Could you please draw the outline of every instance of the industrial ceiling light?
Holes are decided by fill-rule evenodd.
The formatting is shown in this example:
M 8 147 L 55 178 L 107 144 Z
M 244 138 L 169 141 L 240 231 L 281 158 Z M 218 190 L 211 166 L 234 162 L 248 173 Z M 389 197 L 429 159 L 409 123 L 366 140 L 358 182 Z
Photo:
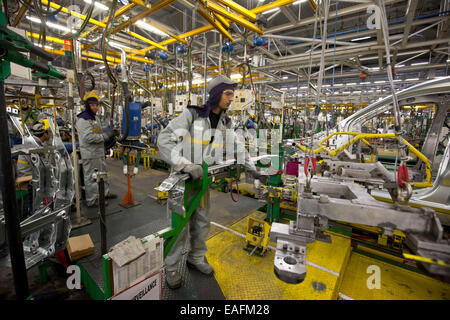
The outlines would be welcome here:
M 68 32 L 71 31 L 67 27 L 60 25 L 48 21 L 47 20 L 46 25 L 52 28 Z M 41 22 L 42 21 L 38 18 L 30 16 L 26 16 L 26 20 L 27 19 L 33 22 L 40 24 Z M 72 34 L 73 33 L 77 32 L 75 30 L 71 30 Z
M 305 2 L 308 0 L 300 0 L 293 2 L 292 5 L 297 5 Z
M 109 8 L 101 3 L 100 3 L 96 1 L 95 0 L 94 4 L 96 7 L 102 10 L 108 10 Z M 84 0 L 85 3 L 90 4 L 92 3 L 92 0 Z
M 38 18 L 30 16 L 26 16 L 26 19 L 36 23 L 39 23 L 40 25 L 41 21 L 39 18 Z
M 365 36 L 367 37 L 356 38 L 351 40 L 352 42 L 355 41 L 359 41 L 368 39 L 372 38 L 369 36 Z
M 282 79 L 284 80 L 288 79 L 288 76 L 283 76 Z
M 47 23 L 46 21 L 47 26 L 52 27 L 52 28 L 64 31 L 69 32 L 71 31 L 70 29 L 64 26 L 60 25 L 47 21 Z M 72 33 L 76 33 L 74 32 L 76 31 L 72 30 Z
M 279 11 L 280 9 L 281 8 L 278 7 L 274 8 L 264 12 L 261 13 L 265 15 L 266 14 L 267 14 Z
M 131 48 L 126 46 L 113 41 L 110 41 L 108 42 L 110 46 L 124 48 L 129 49 L 133 49 Z
M 168 37 L 169 35 L 155 27 L 149 24 L 142 20 L 140 20 L 136 22 L 135 25 L 139 26 L 139 27 L 163 37 Z
M 420 79 L 418 78 L 411 78 L 409 79 L 404 80 L 406 81 L 417 81 Z
M 428 63 L 428 62 L 422 62 L 418 63 L 414 63 L 410 65 L 412 66 L 416 66 L 429 64 Z

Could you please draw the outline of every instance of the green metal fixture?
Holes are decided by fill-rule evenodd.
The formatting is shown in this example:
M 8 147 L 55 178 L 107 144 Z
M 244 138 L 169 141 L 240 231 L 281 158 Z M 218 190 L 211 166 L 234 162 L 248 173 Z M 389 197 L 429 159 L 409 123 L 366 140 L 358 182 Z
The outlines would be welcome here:
M 4 13 L 0 11 L 0 81 L 3 81 L 9 77 L 11 73 L 10 64 L 12 62 L 25 67 L 30 68 L 36 71 L 39 71 L 38 76 L 41 77 L 51 77 L 63 80 L 67 77 L 58 70 L 54 69 L 51 65 L 31 59 L 21 53 L 30 53 L 42 58 L 47 61 L 51 61 L 54 59 L 52 55 L 43 49 L 36 46 L 31 42 L 22 36 L 10 30 L 6 26 L 6 17 Z

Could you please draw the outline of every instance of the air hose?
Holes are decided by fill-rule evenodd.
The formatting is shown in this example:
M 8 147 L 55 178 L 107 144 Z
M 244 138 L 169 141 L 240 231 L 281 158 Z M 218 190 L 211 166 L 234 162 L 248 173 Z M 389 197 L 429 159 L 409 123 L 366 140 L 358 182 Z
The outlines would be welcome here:
M 54 32 L 50 29 L 48 31 L 52 34 L 63 39 L 69 40 L 73 40 L 78 38 L 79 36 L 84 30 L 87 25 L 88 24 L 93 12 L 95 6 L 95 2 L 93 1 L 92 1 L 90 7 L 89 5 L 89 10 L 85 20 L 79 30 L 74 34 L 72 34 L 70 30 L 67 34 L 61 35 L 61 34 Z M 43 22 L 47 20 L 45 18 L 47 13 L 42 11 L 42 5 L 41 1 L 37 0 L 33 0 L 34 2 L 34 8 L 37 14 L 41 20 Z M 58 9 L 58 10 L 62 10 L 63 6 L 61 5 Z M 53 13 L 49 15 L 53 15 Z

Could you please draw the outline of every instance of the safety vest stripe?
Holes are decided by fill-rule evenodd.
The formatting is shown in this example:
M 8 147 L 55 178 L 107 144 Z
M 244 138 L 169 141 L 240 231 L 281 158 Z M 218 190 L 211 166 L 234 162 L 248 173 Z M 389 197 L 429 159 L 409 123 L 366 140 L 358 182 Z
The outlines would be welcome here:
M 23 161 L 25 160 L 18 159 L 18 162 L 24 164 L 29 164 L 29 162 L 27 161 Z

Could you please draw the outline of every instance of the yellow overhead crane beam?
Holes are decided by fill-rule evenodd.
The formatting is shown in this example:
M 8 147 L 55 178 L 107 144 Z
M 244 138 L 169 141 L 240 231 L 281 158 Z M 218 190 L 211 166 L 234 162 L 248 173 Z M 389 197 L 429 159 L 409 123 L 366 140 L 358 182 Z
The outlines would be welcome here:
M 231 27 L 230 26 L 230 25 L 229 21 L 225 19 L 225 18 L 218 14 L 214 13 L 212 13 L 213 15 L 216 19 L 216 20 L 220 20 L 218 21 L 227 28 Z
M 167 49 L 160 45 L 148 39 L 133 32 L 126 32 L 134 37 L 153 45 L 163 50 L 167 51 Z M 116 11 L 115 16 L 117 17 L 125 13 L 135 6 L 135 4 L 129 4 L 121 8 Z M 105 28 L 106 24 L 91 18 L 88 20 L 96 26 L 94 27 L 100 27 Z M 49 5 L 55 9 L 59 9 L 61 6 L 52 2 L 48 2 L 47 0 L 41 0 L 44 5 Z M 70 14 L 85 21 L 87 17 L 72 10 Z M 130 49 L 124 48 L 124 50 L 132 52 L 136 54 L 140 54 L 140 51 L 134 49 Z M 62 6 L 61 12 L 68 13 L 68 9 Z M 86 45 L 82 47 L 86 50 L 93 46 L 91 45 Z M 89 30 L 81 35 L 83 37 L 91 31 Z M 102 21 L 107 21 L 107 18 Z M 90 29 L 94 30 L 94 28 Z
M 130 31 L 128 31 L 128 33 L 136 38 L 148 43 L 162 50 L 167 51 L 168 51 L 168 49 L 151 40 L 148 39 L 134 32 Z M 138 50 L 134 50 L 139 54 L 141 54 L 142 53 Z M 124 49 L 126 49 L 125 47 Z
M 122 23 L 118 26 L 113 29 L 111 33 L 114 34 L 120 31 L 125 28 L 130 26 L 136 22 L 136 21 L 140 20 L 153 13 L 168 6 L 177 0 L 161 0 L 150 8 L 147 9 L 143 11 L 129 20 Z
M 208 11 L 201 7 L 197 7 L 197 11 L 202 17 L 219 31 L 223 36 L 227 38 L 231 41 L 234 41 L 233 37 L 231 36 L 223 26 L 219 20 L 219 19 L 216 21 L 213 16 L 210 15 L 209 11 Z
M 250 10 L 251 13 L 258 14 L 269 10 L 276 7 L 292 4 L 295 0 L 277 0 L 273 2 Z M 213 25 L 207 25 L 193 30 L 180 35 L 178 36 L 183 39 L 197 35 L 214 29 Z M 161 45 L 168 45 L 177 41 L 173 39 L 169 39 L 158 43 Z M 144 55 L 147 52 L 156 48 L 155 46 L 151 46 L 140 50 Z
M 255 8 L 250 11 L 253 13 L 258 14 L 275 8 L 292 4 L 295 1 L 293 0 L 278 0 L 271 3 L 266 4 Z
M 217 4 L 210 1 L 203 0 L 199 0 L 207 9 L 228 19 L 240 25 L 245 28 L 256 32 L 260 34 L 264 34 L 264 31 L 257 27 L 255 25 L 244 18 L 237 15 L 233 13 L 229 12 L 223 7 Z M 294 0 L 290 0 L 288 1 L 292 1 Z
M 137 57 L 133 55 L 129 54 L 128 56 L 127 54 L 127 59 L 133 60 L 150 64 L 153 64 L 153 60 L 140 57 Z M 65 56 L 65 52 L 63 50 L 51 49 L 43 48 L 47 51 L 58 55 Z M 102 58 L 101 54 L 96 53 L 92 52 L 84 51 L 84 54 L 91 57 L 95 58 L 102 59 Z M 62 39 L 51 37 L 46 37 L 46 39 L 52 42 L 58 43 L 60 44 L 64 44 L 64 41 Z M 120 58 L 116 58 L 108 56 L 106 60 L 116 63 L 116 64 L 121 62 Z M 40 35 L 35 33 L 31 34 L 32 33 L 28 32 L 28 36 L 30 36 L 34 38 L 39 38 Z M 109 54 L 120 56 L 120 53 L 115 52 L 111 51 L 108 51 Z M 96 62 L 98 61 L 94 61 L 92 62 Z M 85 60 L 87 59 L 82 58 Z
M 253 21 L 257 20 L 256 19 L 256 14 L 233 1 L 229 0 L 215 0 L 219 3 L 228 7 L 234 11 L 240 14 Z

